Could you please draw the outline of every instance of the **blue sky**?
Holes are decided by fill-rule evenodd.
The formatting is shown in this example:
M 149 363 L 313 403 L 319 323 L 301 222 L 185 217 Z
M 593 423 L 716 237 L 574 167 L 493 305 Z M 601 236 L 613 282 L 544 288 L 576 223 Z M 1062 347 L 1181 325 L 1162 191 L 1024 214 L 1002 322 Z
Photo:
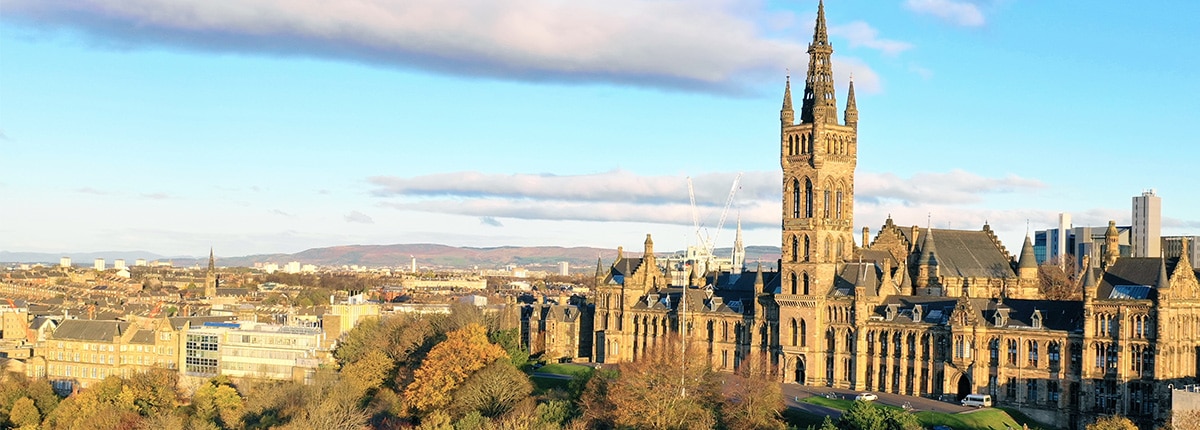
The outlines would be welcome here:
M 654 234 L 658 250 L 680 249 L 695 237 L 685 178 L 694 178 L 701 222 L 726 247 L 740 213 L 748 245 L 779 244 L 778 114 L 785 72 L 804 75 L 816 1 L 702 0 L 698 1 L 348 0 L 342 2 L 249 0 L 2 0 L 0 7 L 0 250 L 54 252 L 145 250 L 170 255 L 203 255 L 211 245 L 222 255 L 298 251 L 317 246 L 429 242 L 471 246 L 532 245 L 639 247 L 646 232 Z M 1200 31 L 1192 24 L 1200 5 L 1188 1 L 1075 3 L 1020 0 L 832 0 L 826 5 L 841 104 L 849 75 L 855 78 L 860 118 L 855 224 L 876 230 L 890 213 L 899 224 L 978 229 L 986 219 L 1014 251 L 1028 227 L 1047 228 L 1065 210 L 1080 225 L 1129 224 L 1131 197 L 1153 187 L 1163 199 L 1164 234 L 1200 234 L 1195 165 L 1200 153 L 1192 126 L 1200 109 L 1200 86 L 1191 72 L 1200 68 Z M 714 231 L 731 184 L 738 172 L 744 174 L 724 231 Z

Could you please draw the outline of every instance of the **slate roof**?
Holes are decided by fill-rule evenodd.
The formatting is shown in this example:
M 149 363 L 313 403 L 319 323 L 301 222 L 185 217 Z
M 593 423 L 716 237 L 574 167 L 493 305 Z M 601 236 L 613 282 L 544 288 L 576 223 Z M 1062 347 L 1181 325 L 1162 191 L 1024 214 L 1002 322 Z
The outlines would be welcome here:
M 1109 267 L 1105 272 L 1097 289 L 1097 299 L 1104 299 L 1113 298 L 1113 293 L 1117 286 L 1150 286 L 1146 299 L 1153 299 L 1158 298 L 1154 287 L 1158 284 L 1162 267 L 1162 259 L 1157 257 L 1143 258 L 1126 257 L 1118 259 L 1116 263 Z
M 155 333 L 153 330 L 141 329 L 134 334 L 130 340 L 130 344 L 154 344 L 154 339 Z
M 1032 328 L 1034 311 L 1038 311 L 1042 316 L 1042 325 L 1045 329 L 1064 331 L 1077 331 L 1083 328 L 1083 301 L 1022 300 L 1008 299 L 1001 301 L 996 299 L 970 298 L 969 302 L 986 325 L 990 327 L 995 327 L 997 313 L 1002 309 L 1008 309 L 1008 317 L 1004 328 Z M 895 306 L 896 312 L 890 322 L 913 323 L 913 310 L 916 304 L 922 306 L 922 322 L 930 324 L 946 324 L 957 303 L 957 299 L 933 296 L 889 296 L 881 305 L 876 308 L 874 314 L 887 322 L 888 306 Z
M 842 295 L 853 295 L 855 288 L 861 284 L 866 288 L 867 296 L 876 296 L 878 292 L 877 289 L 880 283 L 881 270 L 874 263 L 849 263 L 843 269 L 841 273 L 836 279 L 834 288 L 837 294 Z
M 64 320 L 52 334 L 52 339 L 73 340 L 78 340 L 112 342 L 114 336 L 121 334 L 127 330 L 130 324 L 126 322 L 107 320 Z
M 643 263 L 643 258 L 639 257 L 636 258 L 624 257 L 614 262 L 608 275 L 605 280 L 605 284 L 624 284 L 624 277 L 632 275 Z
M 941 276 L 957 277 L 988 277 L 993 278 L 1016 277 L 1009 256 L 998 247 L 986 231 L 978 231 L 933 229 L 932 241 L 936 250 L 936 258 Z M 920 229 L 919 237 L 928 237 L 929 228 Z M 911 242 L 910 230 L 900 229 L 901 233 Z M 922 241 L 921 248 L 927 246 Z

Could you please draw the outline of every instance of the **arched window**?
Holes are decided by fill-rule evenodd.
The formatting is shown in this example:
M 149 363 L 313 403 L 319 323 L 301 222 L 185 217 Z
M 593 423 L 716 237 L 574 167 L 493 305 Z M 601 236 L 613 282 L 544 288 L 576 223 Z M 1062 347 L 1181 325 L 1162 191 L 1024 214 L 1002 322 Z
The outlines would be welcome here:
M 800 346 L 806 346 L 807 332 L 806 324 L 805 320 L 801 319 L 800 322 Z
M 797 321 L 793 318 L 791 321 L 792 346 L 797 346 L 798 344 L 799 333 Z
M 843 219 L 843 191 L 839 188 L 836 193 L 836 219 Z
M 790 278 L 791 282 L 791 294 L 795 295 L 796 293 L 797 295 L 797 283 L 798 285 L 796 274 L 792 273 Z
M 831 212 L 830 207 L 831 209 L 831 193 L 827 188 L 823 194 L 823 218 L 830 218 Z
M 801 193 L 800 184 L 798 180 L 793 180 L 792 188 L 793 214 L 793 218 L 799 218 L 801 214 L 801 205 L 803 197 Z
M 810 244 L 810 240 L 809 236 L 805 235 L 804 238 L 804 253 L 803 253 L 805 261 L 810 261 L 811 255 Z
M 805 216 L 810 218 L 813 217 L 814 210 L 813 207 L 813 187 L 810 179 L 806 179 L 805 184 L 804 196 L 805 200 Z
M 794 262 L 798 261 L 799 249 L 799 238 L 793 235 L 791 242 L 792 245 L 791 250 L 791 261 Z
M 802 285 L 803 289 L 802 290 L 804 295 L 810 295 L 810 276 L 805 272 L 802 276 Z

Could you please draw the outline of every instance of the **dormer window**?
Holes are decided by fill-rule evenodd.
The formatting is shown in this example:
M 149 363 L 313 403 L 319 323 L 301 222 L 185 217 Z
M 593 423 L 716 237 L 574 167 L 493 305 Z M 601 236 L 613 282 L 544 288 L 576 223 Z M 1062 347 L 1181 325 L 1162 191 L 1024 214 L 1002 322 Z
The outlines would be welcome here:
M 898 312 L 898 305 L 894 304 L 889 304 L 886 311 L 886 321 L 890 321 L 894 320 Z
M 1002 309 L 998 309 L 995 316 L 995 325 L 998 327 L 1003 327 L 1007 325 L 1008 315 L 1009 310 L 1006 308 Z
M 1032 324 L 1033 328 L 1043 328 L 1043 319 L 1040 310 L 1035 310 L 1032 316 Z
M 915 305 L 912 310 L 913 318 L 913 322 L 921 322 L 923 317 L 922 306 L 920 305 Z

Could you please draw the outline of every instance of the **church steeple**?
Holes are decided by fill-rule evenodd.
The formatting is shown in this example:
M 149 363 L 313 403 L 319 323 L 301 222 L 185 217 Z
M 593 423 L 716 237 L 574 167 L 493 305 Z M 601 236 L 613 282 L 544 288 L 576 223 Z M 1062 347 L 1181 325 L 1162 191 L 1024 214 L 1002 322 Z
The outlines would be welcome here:
M 745 262 L 745 249 L 742 234 L 740 215 L 740 213 L 737 220 L 737 228 L 731 257 L 732 269 L 731 268 L 733 274 L 741 274 L 744 268 Z
M 208 264 L 208 271 L 210 272 L 214 272 L 215 270 L 215 255 L 212 247 L 210 247 L 210 256 Z
M 807 51 L 810 57 L 801 116 L 801 121 L 805 123 L 818 123 L 837 124 L 837 110 L 831 59 L 833 49 L 829 42 L 827 32 L 823 4 L 823 0 L 819 5 L 813 39 Z

